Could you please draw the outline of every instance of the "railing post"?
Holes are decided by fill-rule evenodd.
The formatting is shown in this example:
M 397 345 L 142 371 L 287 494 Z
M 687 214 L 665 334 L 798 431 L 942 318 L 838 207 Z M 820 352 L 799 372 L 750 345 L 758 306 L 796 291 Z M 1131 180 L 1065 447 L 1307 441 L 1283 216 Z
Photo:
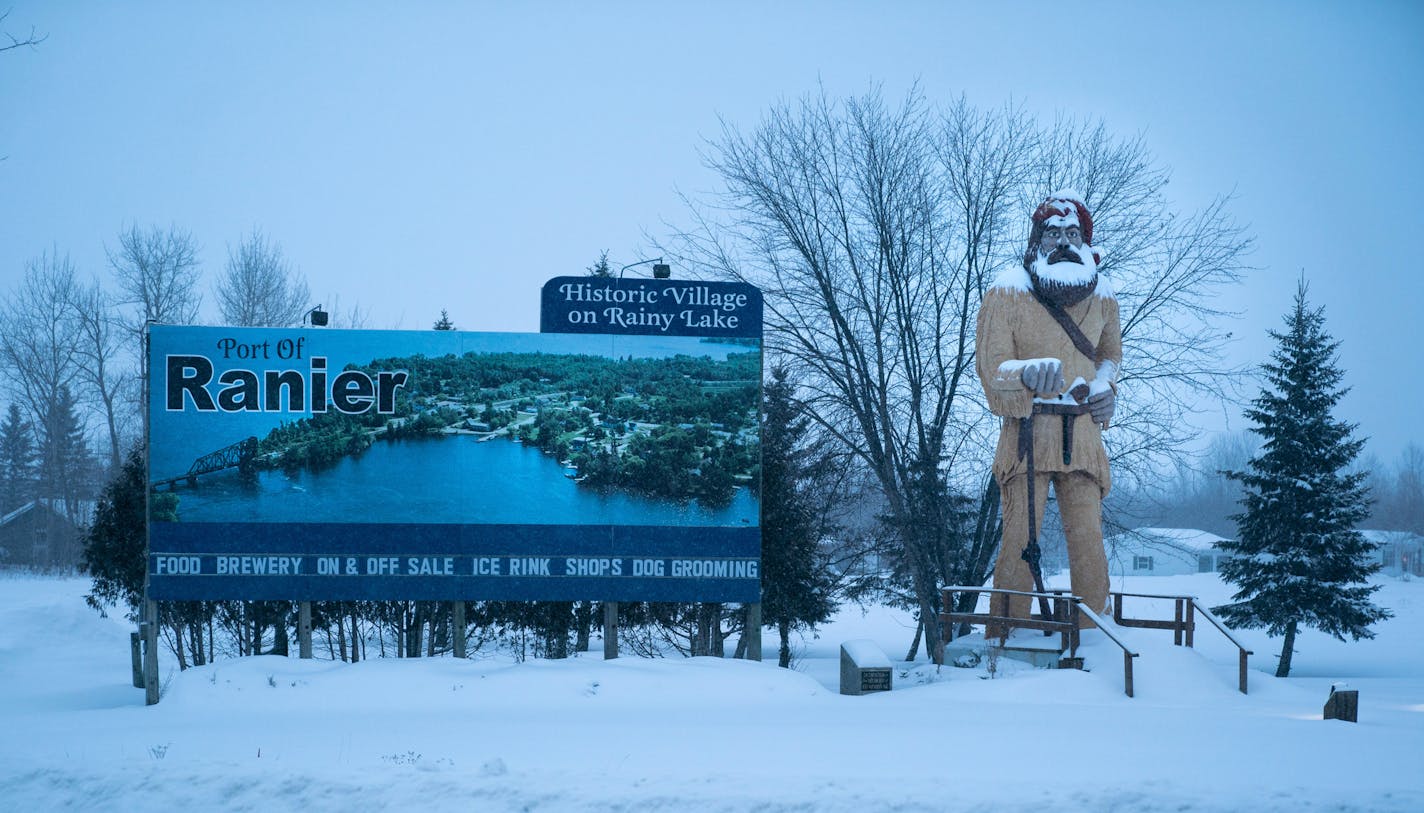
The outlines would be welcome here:
M 1124 669 L 1125 689 L 1126 695 L 1130 698 L 1134 696 L 1133 677 L 1133 656 L 1131 652 L 1124 651 Z
M 1113 593 L 1113 613 L 1114 621 L 1120 625 L 1123 620 L 1123 610 L 1122 606 L 1124 598 L 1123 593 Z
M 1183 642 L 1183 626 L 1184 616 L 1183 599 L 1177 598 L 1174 602 L 1174 645 L 1181 646 Z
M 1241 649 L 1239 652 L 1239 689 L 1242 694 L 1248 694 L 1247 688 L 1248 650 Z
M 1185 645 L 1189 648 L 1194 647 L 1195 606 L 1195 598 L 1187 598 L 1185 607 L 1186 611 L 1185 622 Z

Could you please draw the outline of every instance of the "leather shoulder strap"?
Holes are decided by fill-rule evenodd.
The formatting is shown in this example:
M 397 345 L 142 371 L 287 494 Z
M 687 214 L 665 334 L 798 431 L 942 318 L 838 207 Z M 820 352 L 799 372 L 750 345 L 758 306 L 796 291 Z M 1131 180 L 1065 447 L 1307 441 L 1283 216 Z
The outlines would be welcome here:
M 1060 325 L 1076 348 L 1095 365 L 1098 361 L 1097 349 L 1065 310 L 1041 295 L 1036 291 L 1031 291 L 1034 297 Z

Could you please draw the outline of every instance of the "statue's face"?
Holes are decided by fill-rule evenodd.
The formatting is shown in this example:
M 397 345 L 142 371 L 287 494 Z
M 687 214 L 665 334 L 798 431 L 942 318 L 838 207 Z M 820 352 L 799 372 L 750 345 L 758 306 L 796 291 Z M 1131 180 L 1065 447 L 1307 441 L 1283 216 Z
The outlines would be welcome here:
M 1066 218 L 1052 218 L 1044 228 L 1044 235 L 1038 245 L 1038 250 L 1051 259 L 1055 252 L 1066 246 L 1074 246 L 1074 248 L 1082 248 L 1082 230 L 1073 222 L 1055 225 L 1053 221 L 1061 221 Z M 1073 256 L 1078 256 L 1076 251 Z

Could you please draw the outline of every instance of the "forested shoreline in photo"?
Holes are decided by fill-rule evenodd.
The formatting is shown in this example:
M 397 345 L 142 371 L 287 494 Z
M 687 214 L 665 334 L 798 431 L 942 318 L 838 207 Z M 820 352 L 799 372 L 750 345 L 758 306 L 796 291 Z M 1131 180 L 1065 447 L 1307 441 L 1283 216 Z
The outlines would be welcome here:
M 365 451 L 374 442 L 461 435 L 524 442 L 549 454 L 573 470 L 580 487 L 621 489 L 658 497 L 707 500 L 713 506 L 729 502 L 736 486 L 748 484 L 757 476 L 756 406 L 760 390 L 761 352 L 732 353 L 722 362 L 705 356 L 678 355 L 671 358 L 609 358 L 593 355 L 537 353 L 467 353 L 463 355 L 391 357 L 346 367 L 372 373 L 405 369 L 410 375 L 408 385 L 397 391 L 394 415 L 326 413 L 282 424 L 259 441 L 257 469 L 318 470 Z

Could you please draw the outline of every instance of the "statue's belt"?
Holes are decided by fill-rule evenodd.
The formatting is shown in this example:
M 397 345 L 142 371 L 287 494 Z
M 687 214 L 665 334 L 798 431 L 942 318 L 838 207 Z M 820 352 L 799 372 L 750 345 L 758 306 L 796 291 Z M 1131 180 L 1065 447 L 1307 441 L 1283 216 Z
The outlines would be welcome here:
M 1018 458 L 1022 460 L 1031 454 L 1033 439 L 1033 418 L 1039 415 L 1061 415 L 1063 424 L 1062 441 L 1062 458 L 1064 466 L 1071 464 L 1073 433 L 1073 426 L 1076 417 L 1090 412 L 1090 408 L 1084 404 L 1034 403 L 1031 416 L 1019 419 L 1018 450 Z

